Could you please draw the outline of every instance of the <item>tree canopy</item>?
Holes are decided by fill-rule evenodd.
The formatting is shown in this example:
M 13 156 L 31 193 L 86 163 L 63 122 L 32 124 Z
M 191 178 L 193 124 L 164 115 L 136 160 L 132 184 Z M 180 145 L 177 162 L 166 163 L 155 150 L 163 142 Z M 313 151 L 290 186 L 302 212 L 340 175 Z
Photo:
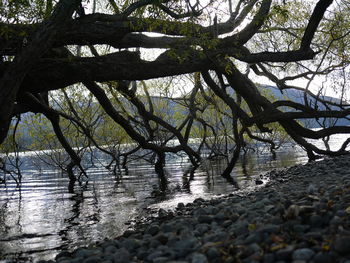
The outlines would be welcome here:
M 349 21 L 350 2 L 346 0 L 324 0 L 312 1 L 290 0 L 133 0 L 82 1 L 78 0 L 8 0 L 0 3 L 0 131 L 0 144 L 7 139 L 12 119 L 28 112 L 39 113 L 46 117 L 63 148 L 68 152 L 71 159 L 71 166 L 80 166 L 81 158 L 65 134 L 64 121 L 72 122 L 89 143 L 112 155 L 117 153 L 100 146 L 106 129 L 95 130 L 99 123 L 110 124 L 110 142 L 119 142 L 123 139 L 113 139 L 113 132 L 121 134 L 137 144 L 133 150 L 146 149 L 156 154 L 156 169 L 161 170 L 167 152 L 185 152 L 195 166 L 202 158 L 202 150 L 214 136 L 219 141 L 221 136 L 228 137 L 233 142 L 226 153 L 231 156 L 225 174 L 229 173 L 248 140 L 255 140 L 270 144 L 272 151 L 277 145 L 272 135 L 274 130 L 283 131 L 304 148 L 311 160 L 320 155 L 339 155 L 347 153 L 346 148 L 350 140 L 345 140 L 340 149 L 320 148 L 311 143 L 309 139 L 323 139 L 326 143 L 328 137 L 333 134 L 350 132 L 350 127 L 336 124 L 341 120 L 347 120 L 350 110 L 347 100 L 350 33 Z M 87 108 L 99 107 L 101 123 L 78 109 L 83 105 L 84 98 L 89 96 L 92 100 Z M 260 85 L 264 80 L 277 87 L 281 96 L 274 98 L 268 95 L 266 85 Z M 54 91 L 62 94 L 65 107 L 61 108 L 51 99 Z M 168 94 L 161 98 L 150 95 L 154 78 L 158 81 L 159 94 Z M 164 91 L 171 86 L 176 94 L 181 85 L 185 86 L 183 95 L 171 96 Z M 319 124 L 320 129 L 310 129 L 305 123 L 306 119 L 313 120 Z M 301 98 L 296 101 L 284 96 L 290 91 L 297 91 Z M 338 99 L 332 99 L 325 94 L 328 89 L 338 94 Z M 195 147 L 189 143 L 191 137 L 200 138 L 199 145 Z M 171 104 L 176 116 L 168 116 L 164 113 Z M 187 81 L 174 84 L 178 78 L 187 78 Z M 78 90 L 83 97 L 74 95 L 74 90 Z M 179 142 L 175 145 L 168 143 L 174 139 Z

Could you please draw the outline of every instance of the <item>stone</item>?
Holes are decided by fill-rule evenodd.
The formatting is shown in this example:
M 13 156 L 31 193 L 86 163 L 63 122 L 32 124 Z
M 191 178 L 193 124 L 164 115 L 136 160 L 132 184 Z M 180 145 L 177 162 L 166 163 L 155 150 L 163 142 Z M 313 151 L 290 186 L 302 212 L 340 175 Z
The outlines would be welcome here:
M 161 209 L 158 210 L 158 217 L 161 218 L 166 217 L 168 214 L 166 210 L 165 212 L 165 210 L 161 208 Z
M 69 258 L 62 257 L 58 259 L 57 262 L 60 263 L 71 263 L 71 260 L 73 259 Z M 81 259 L 82 261 L 85 259 Z
M 140 245 L 139 241 L 136 240 L 132 238 L 131 238 L 124 240 L 121 245 L 129 251 L 131 251 L 136 249 L 141 246 Z
M 157 240 L 155 239 L 151 239 L 150 243 L 149 244 L 150 247 L 152 248 L 156 248 L 162 244 Z
M 159 232 L 160 228 L 158 225 L 152 225 L 146 230 L 146 234 L 149 234 L 153 236 L 157 234 Z
M 126 263 L 130 262 L 130 253 L 125 248 L 122 248 L 118 249 L 114 255 L 114 263 Z
M 220 211 L 219 210 L 217 207 L 210 205 L 204 208 L 207 214 L 215 215 L 216 214 Z
M 256 185 L 260 185 L 264 183 L 262 180 L 258 179 L 256 179 L 255 182 Z
M 332 263 L 333 261 L 332 257 L 327 253 L 320 252 L 316 254 L 313 259 L 314 263 Z
M 245 239 L 243 243 L 244 244 L 246 244 L 259 243 L 263 241 L 263 234 L 258 232 L 254 232 L 250 234 L 245 238 Z
M 286 247 L 281 249 L 276 252 L 275 255 L 277 260 L 283 260 L 287 261 L 291 259 L 292 258 L 292 254 L 294 250 L 294 246 L 288 246 Z
M 60 252 L 60 253 L 56 255 L 55 259 L 57 260 L 57 259 L 65 257 L 63 258 L 70 258 L 71 257 L 71 253 L 70 253 L 67 251 L 64 251 Z
M 324 222 L 323 223 L 323 219 L 320 215 L 314 214 L 310 216 L 310 225 L 313 227 L 322 227 Z
M 218 258 L 220 257 L 220 253 L 218 249 L 214 247 L 212 247 L 208 249 L 206 253 L 208 258 L 211 260 L 217 258 Z
M 199 223 L 211 223 L 213 220 L 213 216 L 209 215 L 199 215 L 197 220 L 198 220 Z
M 195 250 L 199 245 L 199 243 L 197 239 L 195 238 L 187 238 L 189 239 L 185 239 L 177 241 L 172 247 L 175 251 L 177 257 L 183 257 L 187 255 L 191 252 Z
M 333 225 L 339 225 L 343 222 L 342 218 L 339 217 L 339 216 L 335 216 L 330 220 L 330 224 Z
M 323 239 L 322 235 L 318 232 L 308 232 L 304 234 L 304 237 L 308 239 L 322 240 Z
M 136 231 L 129 229 L 128 229 L 123 233 L 123 237 L 127 237 L 126 238 L 136 233 L 134 232 Z
M 293 229 L 295 232 L 302 233 L 308 230 L 309 228 L 310 230 L 310 226 L 308 225 L 301 224 L 297 224 L 293 226 Z
M 206 201 L 202 198 L 197 198 L 192 202 L 196 204 L 201 204 L 205 202 Z
M 233 224 L 233 221 L 231 220 L 226 220 L 220 225 L 223 225 L 221 226 L 225 228 Z
M 100 263 L 102 260 L 103 259 L 99 256 L 92 256 L 87 258 L 83 261 L 81 262 L 83 263 Z
M 78 248 L 74 253 L 74 257 L 86 258 L 91 256 L 95 254 L 96 252 L 96 251 L 84 248 Z
M 248 223 L 245 221 L 241 221 L 243 222 L 236 222 L 233 226 L 233 231 L 236 236 L 244 235 L 244 234 L 248 233 Z
M 262 226 L 257 229 L 258 232 L 273 233 L 278 233 L 280 230 L 280 226 L 278 225 L 271 224 L 267 224 Z
M 308 248 L 300 248 L 295 250 L 292 255 L 293 260 L 303 260 L 307 261 L 312 259 L 312 258 L 315 254 L 315 253 L 312 249 Z
M 143 249 L 139 249 L 137 252 L 137 255 L 136 255 L 138 259 L 145 261 L 149 255 L 150 254 L 147 250 Z
M 208 235 L 203 238 L 203 240 L 205 243 L 210 242 L 217 242 L 224 241 L 228 239 L 229 235 L 227 232 L 219 232 L 215 233 Z
M 117 250 L 117 248 L 115 246 L 111 245 L 110 245 L 106 247 L 105 246 L 104 253 L 109 254 L 114 254 Z
M 154 259 L 159 258 L 163 256 L 163 252 L 162 251 L 158 251 L 158 250 L 152 253 L 147 256 L 147 261 L 151 261 L 151 263 Z
M 180 202 L 179 204 L 178 202 L 177 209 L 181 210 L 181 209 L 185 208 L 185 207 L 184 203 Z
M 160 243 L 164 245 L 168 242 L 169 238 L 167 234 L 166 236 L 164 233 L 158 233 L 155 237 L 155 239 L 159 241 Z
M 192 260 L 191 258 L 191 263 L 208 263 L 208 259 L 207 258 L 204 254 L 198 253 L 193 253 L 191 256 Z
M 193 211 L 193 215 L 197 217 L 201 215 L 206 215 L 208 214 L 206 210 L 203 208 L 201 207 Z
M 156 263 L 164 263 L 169 262 L 169 258 L 165 257 L 160 257 L 153 259 L 153 261 L 151 262 Z
M 335 240 L 332 244 L 333 247 L 335 251 L 342 255 L 346 255 L 350 254 L 350 237 L 339 237 L 335 239 Z
M 170 232 L 174 231 L 173 230 L 173 225 L 169 223 L 164 223 L 166 224 L 162 224 L 160 228 L 161 228 L 161 231 L 165 233 Z
M 271 253 L 268 253 L 264 255 L 263 258 L 263 263 L 271 263 L 275 262 L 275 255 Z

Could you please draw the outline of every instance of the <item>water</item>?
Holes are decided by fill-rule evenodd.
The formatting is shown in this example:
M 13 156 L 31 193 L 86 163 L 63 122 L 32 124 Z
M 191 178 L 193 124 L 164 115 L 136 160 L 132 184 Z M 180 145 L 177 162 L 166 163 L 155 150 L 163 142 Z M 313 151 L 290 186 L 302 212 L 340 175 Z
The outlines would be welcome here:
M 17 189 L 14 180 L 9 180 L 6 185 L 0 185 L 0 262 L 21 262 L 36 261 L 40 259 L 52 259 L 62 249 L 73 249 L 80 246 L 85 246 L 104 239 L 116 237 L 128 228 L 128 222 L 147 208 L 174 208 L 178 202 L 190 202 L 199 197 L 208 198 L 237 191 L 241 189 L 254 189 L 255 183 L 254 178 L 275 168 L 287 167 L 308 161 L 305 155 L 299 148 L 292 148 L 288 147 L 279 151 L 275 160 L 269 153 L 250 154 L 245 158 L 240 160 L 232 174 L 237 184 L 230 183 L 218 175 L 223 169 L 222 161 L 206 161 L 191 175 L 189 171 L 190 163 L 180 158 L 174 158 L 166 165 L 167 183 L 161 182 L 156 175 L 152 166 L 146 163 L 136 162 L 129 166 L 127 171 L 123 170 L 119 176 L 115 176 L 104 169 L 97 167 L 88 170 L 89 180 L 80 185 L 76 185 L 73 191 L 68 190 L 68 179 L 58 171 L 41 164 L 38 170 L 36 157 L 29 155 L 23 158 L 23 176 L 21 188 Z

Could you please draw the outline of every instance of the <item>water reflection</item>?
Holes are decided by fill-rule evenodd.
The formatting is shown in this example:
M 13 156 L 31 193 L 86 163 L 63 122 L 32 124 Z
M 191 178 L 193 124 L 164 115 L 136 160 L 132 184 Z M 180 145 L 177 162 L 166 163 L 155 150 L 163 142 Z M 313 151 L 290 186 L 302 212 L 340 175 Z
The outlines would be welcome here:
M 60 172 L 48 168 L 41 164 L 41 172 L 36 169 L 39 160 L 29 156 L 24 159 L 23 175 L 21 189 L 16 189 L 16 183 L 10 180 L 5 185 L 0 185 L 0 259 L 6 259 L 10 262 L 28 261 L 28 257 L 39 259 L 51 259 L 60 249 L 73 249 L 79 246 L 84 246 L 97 241 L 117 236 L 127 229 L 126 223 L 146 207 L 157 208 L 168 208 L 175 207 L 178 202 L 189 202 L 199 197 L 209 198 L 216 195 L 230 193 L 239 189 L 250 187 L 255 184 L 253 178 L 273 168 L 283 167 L 306 161 L 302 151 L 281 151 L 274 160 L 266 153 L 246 155 L 242 157 L 232 174 L 232 182 L 228 183 L 226 179 L 218 176 L 224 170 L 225 160 L 207 161 L 194 170 L 188 161 L 181 159 L 172 159 L 165 168 L 166 180 L 160 180 L 152 166 L 146 163 L 134 163 L 120 173 L 112 174 L 104 169 L 101 160 L 101 167 L 91 168 L 88 172 L 89 180 L 69 188 L 68 181 Z

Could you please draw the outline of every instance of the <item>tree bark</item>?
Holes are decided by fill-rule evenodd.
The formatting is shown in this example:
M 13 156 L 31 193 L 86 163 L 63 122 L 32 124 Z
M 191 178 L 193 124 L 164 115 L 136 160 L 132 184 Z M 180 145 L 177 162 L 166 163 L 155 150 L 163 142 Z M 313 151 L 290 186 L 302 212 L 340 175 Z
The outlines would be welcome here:
M 17 55 L 14 60 L 5 72 L 0 81 L 0 144 L 4 141 L 8 133 L 15 101 L 22 82 L 29 71 L 35 65 L 42 55 L 46 53 L 52 45 L 54 37 L 62 24 L 70 18 L 81 1 L 75 0 L 61 0 L 57 5 L 52 15 L 34 35 L 28 45 L 22 48 L 21 52 Z

